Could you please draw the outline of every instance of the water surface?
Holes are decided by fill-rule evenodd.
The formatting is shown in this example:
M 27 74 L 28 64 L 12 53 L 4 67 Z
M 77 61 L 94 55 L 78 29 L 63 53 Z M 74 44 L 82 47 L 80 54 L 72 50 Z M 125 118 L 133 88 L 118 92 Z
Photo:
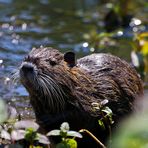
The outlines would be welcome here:
M 108 11 L 106 7 L 101 7 L 101 1 L 95 0 L 62 0 L 62 2 L 58 0 L 27 0 L 23 1 L 17 0 L 0 0 L 0 98 L 1 98 L 9 102 L 19 110 L 23 117 L 29 117 L 33 115 L 31 111 L 30 113 L 31 107 L 29 103 L 28 94 L 21 84 L 17 83 L 18 84 L 12 83 L 10 78 L 12 73 L 18 68 L 25 55 L 34 47 L 45 46 L 51 46 L 57 48 L 62 52 L 65 52 L 71 50 L 75 51 L 78 57 L 91 53 L 84 37 L 84 34 L 88 33 L 92 30 L 96 30 L 98 34 L 104 31 L 103 22 L 103 18 L 107 10 Z M 109 48 L 98 49 L 98 52 L 110 52 L 119 56 L 127 60 L 130 60 L 130 56 L 131 46 L 129 43 L 132 39 L 133 33 L 133 28 L 126 28 L 123 32 L 123 30 L 117 33 L 115 38 Z M 145 21 L 145 16 L 138 14 L 141 16 L 141 20 Z M 144 14 L 146 10 L 140 8 L 142 14 Z M 143 26 L 143 30 L 146 28 Z

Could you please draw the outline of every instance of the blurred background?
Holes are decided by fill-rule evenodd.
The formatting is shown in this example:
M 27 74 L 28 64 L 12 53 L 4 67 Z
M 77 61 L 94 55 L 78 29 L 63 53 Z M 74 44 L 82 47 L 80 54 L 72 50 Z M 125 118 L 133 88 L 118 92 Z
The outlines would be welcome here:
M 11 82 L 11 75 L 18 67 L 26 54 L 34 47 L 45 46 L 49 46 L 57 48 L 62 52 L 65 52 L 71 50 L 76 52 L 77 58 L 87 55 L 94 52 L 108 52 L 118 56 L 126 60 L 133 65 L 134 65 L 144 81 L 145 91 L 147 91 L 148 85 L 148 24 L 147 20 L 148 16 L 148 2 L 144 0 L 74 0 L 22 0 L 0 0 L 0 99 L 6 100 L 10 104 L 16 107 L 23 118 L 29 118 L 34 116 L 31 110 L 29 103 L 28 94 L 22 86 Z

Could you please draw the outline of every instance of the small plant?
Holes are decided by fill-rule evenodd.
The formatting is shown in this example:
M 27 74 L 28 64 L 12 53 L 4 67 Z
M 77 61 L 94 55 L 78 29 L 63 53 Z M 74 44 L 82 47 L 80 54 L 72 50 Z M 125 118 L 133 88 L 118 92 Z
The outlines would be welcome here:
M 47 137 L 37 132 L 37 130 L 39 127 L 39 125 L 32 121 L 26 120 L 24 121 L 19 121 L 11 125 L 7 123 L 1 125 L 0 136 L 1 139 L 6 140 L 8 144 L 12 143 L 14 144 L 21 143 L 22 145 L 26 145 L 28 147 L 34 147 L 36 144 L 37 146 L 44 145 L 49 145 L 50 143 Z
M 0 106 L 2 106 L 0 109 L 0 115 L 1 119 L 0 124 L 0 144 L 10 145 L 16 147 L 20 144 L 19 148 L 22 145 L 28 147 L 32 147 L 32 148 L 36 146 L 46 147 L 49 146 L 50 143 L 47 137 L 37 132 L 39 125 L 33 121 L 30 120 L 18 121 L 17 117 L 17 113 L 15 108 L 8 106 L 2 101 L 0 101 Z
M 70 131 L 70 128 L 68 123 L 66 122 L 65 122 L 61 124 L 60 130 L 53 130 L 47 133 L 47 136 L 61 136 L 62 141 L 56 145 L 56 148 L 77 148 L 77 143 L 75 139 L 74 138 L 75 137 L 82 138 L 82 135 L 78 132 L 74 131 Z M 73 137 L 73 138 L 69 138 L 69 137 Z
M 20 148 L 24 147 L 31 148 L 44 148 L 49 147 L 50 142 L 47 136 L 54 136 L 60 136 L 61 138 L 61 142 L 56 144 L 56 148 L 77 148 L 77 142 L 75 139 L 75 137 L 79 138 L 83 138 L 82 137 L 81 133 L 85 132 L 86 133 L 94 139 L 102 148 L 106 148 L 103 143 L 102 143 L 90 132 L 86 129 L 82 129 L 78 132 L 74 131 L 71 131 L 68 123 L 66 122 L 62 123 L 60 129 L 56 129 L 49 132 L 48 132 L 46 136 L 39 133 L 38 134 L 39 125 L 33 121 L 29 120 L 22 120 L 18 121 L 17 117 L 17 113 L 15 108 L 9 106 L 9 107 L 2 101 L 0 104 L 2 107 L 0 111 L 1 122 L 0 127 L 0 144 L 8 145 L 8 147 L 16 147 Z M 95 112 L 100 114 L 101 112 L 101 117 L 98 121 L 99 125 L 103 128 L 105 129 L 109 129 L 109 132 L 111 136 L 111 132 L 110 125 L 113 124 L 112 116 L 112 112 L 109 107 L 105 106 L 108 102 L 108 100 L 105 100 L 100 103 L 92 103 L 93 108 Z M 3 112 L 3 117 L 2 115 Z
M 100 104 L 98 103 L 94 103 L 96 102 L 92 103 L 93 108 L 95 111 L 99 111 L 101 115 L 101 117 L 98 121 L 99 125 L 103 128 L 105 129 L 106 125 L 105 127 L 106 124 L 109 126 L 114 123 L 113 118 L 112 120 L 112 115 L 113 115 L 112 111 L 108 106 L 104 106 L 108 103 L 108 100 L 107 99 L 103 100 Z
M 105 130 L 108 130 L 109 134 L 109 140 L 111 143 L 111 126 L 114 122 L 112 118 L 112 116 L 113 114 L 111 109 L 107 106 L 106 105 L 108 102 L 108 100 L 107 99 L 103 100 L 100 104 L 98 103 L 94 103 L 96 102 L 92 103 L 92 105 L 94 110 L 99 112 L 101 115 L 101 117 L 98 121 L 98 122 L 100 126 L 101 127 Z

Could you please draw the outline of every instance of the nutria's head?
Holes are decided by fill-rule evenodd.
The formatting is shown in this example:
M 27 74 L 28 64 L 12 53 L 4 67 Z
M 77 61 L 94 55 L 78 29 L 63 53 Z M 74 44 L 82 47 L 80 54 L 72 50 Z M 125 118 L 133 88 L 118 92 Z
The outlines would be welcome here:
M 79 67 L 75 66 L 75 54 L 72 52 L 68 52 L 65 54 L 60 53 L 58 50 L 50 48 L 39 48 L 37 49 L 32 49 L 28 56 L 25 58 L 20 67 L 19 72 L 19 77 L 21 82 L 27 90 L 29 93 L 31 101 L 31 103 L 36 111 L 35 112 L 41 111 L 39 110 L 41 109 L 36 109 L 42 105 L 42 108 L 44 108 L 50 112 L 50 113 L 59 112 L 64 109 L 67 103 L 73 104 L 78 107 L 81 103 L 82 108 L 89 109 L 87 110 L 92 110 L 92 109 L 89 104 L 93 102 L 95 98 L 93 98 L 92 93 L 93 91 L 97 91 L 93 88 L 95 87 L 95 82 L 92 83 L 88 75 L 83 71 Z M 83 101 L 86 100 L 88 101 Z
M 96 95 L 93 96 L 92 94 L 97 92 L 96 87 L 96 82 L 86 73 L 79 66 L 75 66 L 75 55 L 72 51 L 65 54 L 60 53 L 58 50 L 50 48 L 33 48 L 28 55 L 24 60 L 21 65 L 18 72 L 15 77 L 19 77 L 21 83 L 22 83 L 29 93 L 31 103 L 35 111 L 38 112 L 44 109 L 44 112 L 48 113 L 52 113 L 59 112 L 65 109 L 65 106 L 73 105 L 77 107 L 83 108 L 85 110 L 89 110 L 93 112 L 90 105 L 92 102 L 96 102 Z
M 50 109 L 53 107 L 55 110 L 62 109 L 65 103 L 64 98 L 65 93 L 64 92 L 60 85 L 62 85 L 62 81 L 63 81 L 60 77 L 61 75 L 64 79 L 64 72 L 68 71 L 69 69 L 68 63 L 64 61 L 64 55 L 59 52 L 58 50 L 50 48 L 40 48 L 36 49 L 34 48 L 24 60 L 20 66 L 19 75 L 21 83 L 22 83 L 29 93 L 31 100 L 32 98 L 31 102 L 33 102 L 33 106 L 35 103 L 39 103 L 38 100 L 43 103 L 49 103 L 51 108 Z
M 20 70 L 20 80 L 23 85 L 24 85 L 31 95 L 33 95 L 34 91 L 39 91 L 39 90 L 43 93 L 49 93 L 47 88 L 45 86 L 46 82 L 47 84 L 47 81 L 51 88 L 52 87 L 54 83 L 53 78 L 54 72 L 56 72 L 57 64 L 59 68 L 60 63 L 64 64 L 60 61 L 63 61 L 63 55 L 56 50 L 51 48 L 37 48 L 39 49 L 34 48 L 29 54 L 28 57 L 27 55 L 21 65 Z M 48 80 L 47 78 L 48 76 Z
M 40 102 L 41 103 L 49 104 L 49 109 L 51 109 L 51 112 L 55 112 L 52 110 L 54 110 L 58 111 L 63 109 L 65 104 L 65 100 L 67 95 L 68 95 L 69 99 L 73 92 L 74 86 L 77 82 L 77 77 L 74 69 L 78 69 L 77 68 L 74 63 L 75 61 L 74 53 L 70 52 L 69 52 L 65 54 L 60 53 L 58 50 L 50 48 L 39 48 L 37 49 L 35 48 L 31 50 L 31 52 L 25 58 L 20 67 L 19 71 L 19 75 L 21 83 L 22 83 L 29 93 L 31 101 L 34 107 L 36 103 L 38 107 Z

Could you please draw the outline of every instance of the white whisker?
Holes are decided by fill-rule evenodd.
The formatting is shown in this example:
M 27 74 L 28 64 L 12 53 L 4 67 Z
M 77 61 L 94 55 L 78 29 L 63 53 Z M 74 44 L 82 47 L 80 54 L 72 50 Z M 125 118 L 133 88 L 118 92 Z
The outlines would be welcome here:
M 54 105 L 52 97 L 51 99 L 52 95 L 51 92 L 49 90 L 48 85 L 44 82 L 43 78 L 39 78 L 39 79 L 41 86 L 41 87 L 43 94 L 42 94 L 46 100 L 46 101 L 45 101 L 44 99 L 45 103 L 47 103 L 45 102 L 47 101 L 51 107 L 52 108 L 48 108 L 49 110 L 53 108 Z M 47 98 L 48 97 L 50 98 Z
M 59 112 L 63 110 L 65 105 L 65 98 L 66 96 L 64 92 L 57 82 L 53 79 L 47 74 L 42 72 L 40 73 L 36 67 L 35 65 L 34 68 L 34 74 L 29 77 L 27 77 L 21 76 L 20 69 L 20 68 L 14 72 L 13 73 L 12 77 L 11 77 L 14 83 L 21 79 L 23 79 L 24 86 L 26 82 L 27 85 L 29 85 L 27 83 L 30 83 L 33 91 L 35 92 L 37 91 L 39 92 L 39 96 L 35 96 L 35 97 L 35 101 L 33 98 L 34 98 L 32 95 L 36 95 L 35 94 L 31 94 L 30 98 L 34 105 L 36 110 L 40 111 L 40 109 L 38 103 L 42 103 L 44 110 L 44 106 L 48 105 L 48 109 L 44 112 Z M 25 88 L 29 90 L 30 90 L 29 86 L 26 86 L 29 88 Z
M 62 110 L 64 107 L 65 103 L 63 95 L 64 95 L 63 91 L 59 88 L 59 86 L 55 83 L 51 77 L 47 75 L 42 73 L 43 74 L 38 75 L 40 76 L 40 81 L 41 85 L 43 85 L 42 89 L 43 87 L 44 89 L 43 88 L 44 94 L 44 96 L 48 96 L 50 98 L 47 98 L 50 106 L 52 106 L 52 109 L 58 111 L 58 110 Z
M 9 78 L 11 78 L 13 83 L 17 83 L 18 82 L 20 77 L 19 74 L 19 70 L 16 70 L 11 73 L 11 77 Z

